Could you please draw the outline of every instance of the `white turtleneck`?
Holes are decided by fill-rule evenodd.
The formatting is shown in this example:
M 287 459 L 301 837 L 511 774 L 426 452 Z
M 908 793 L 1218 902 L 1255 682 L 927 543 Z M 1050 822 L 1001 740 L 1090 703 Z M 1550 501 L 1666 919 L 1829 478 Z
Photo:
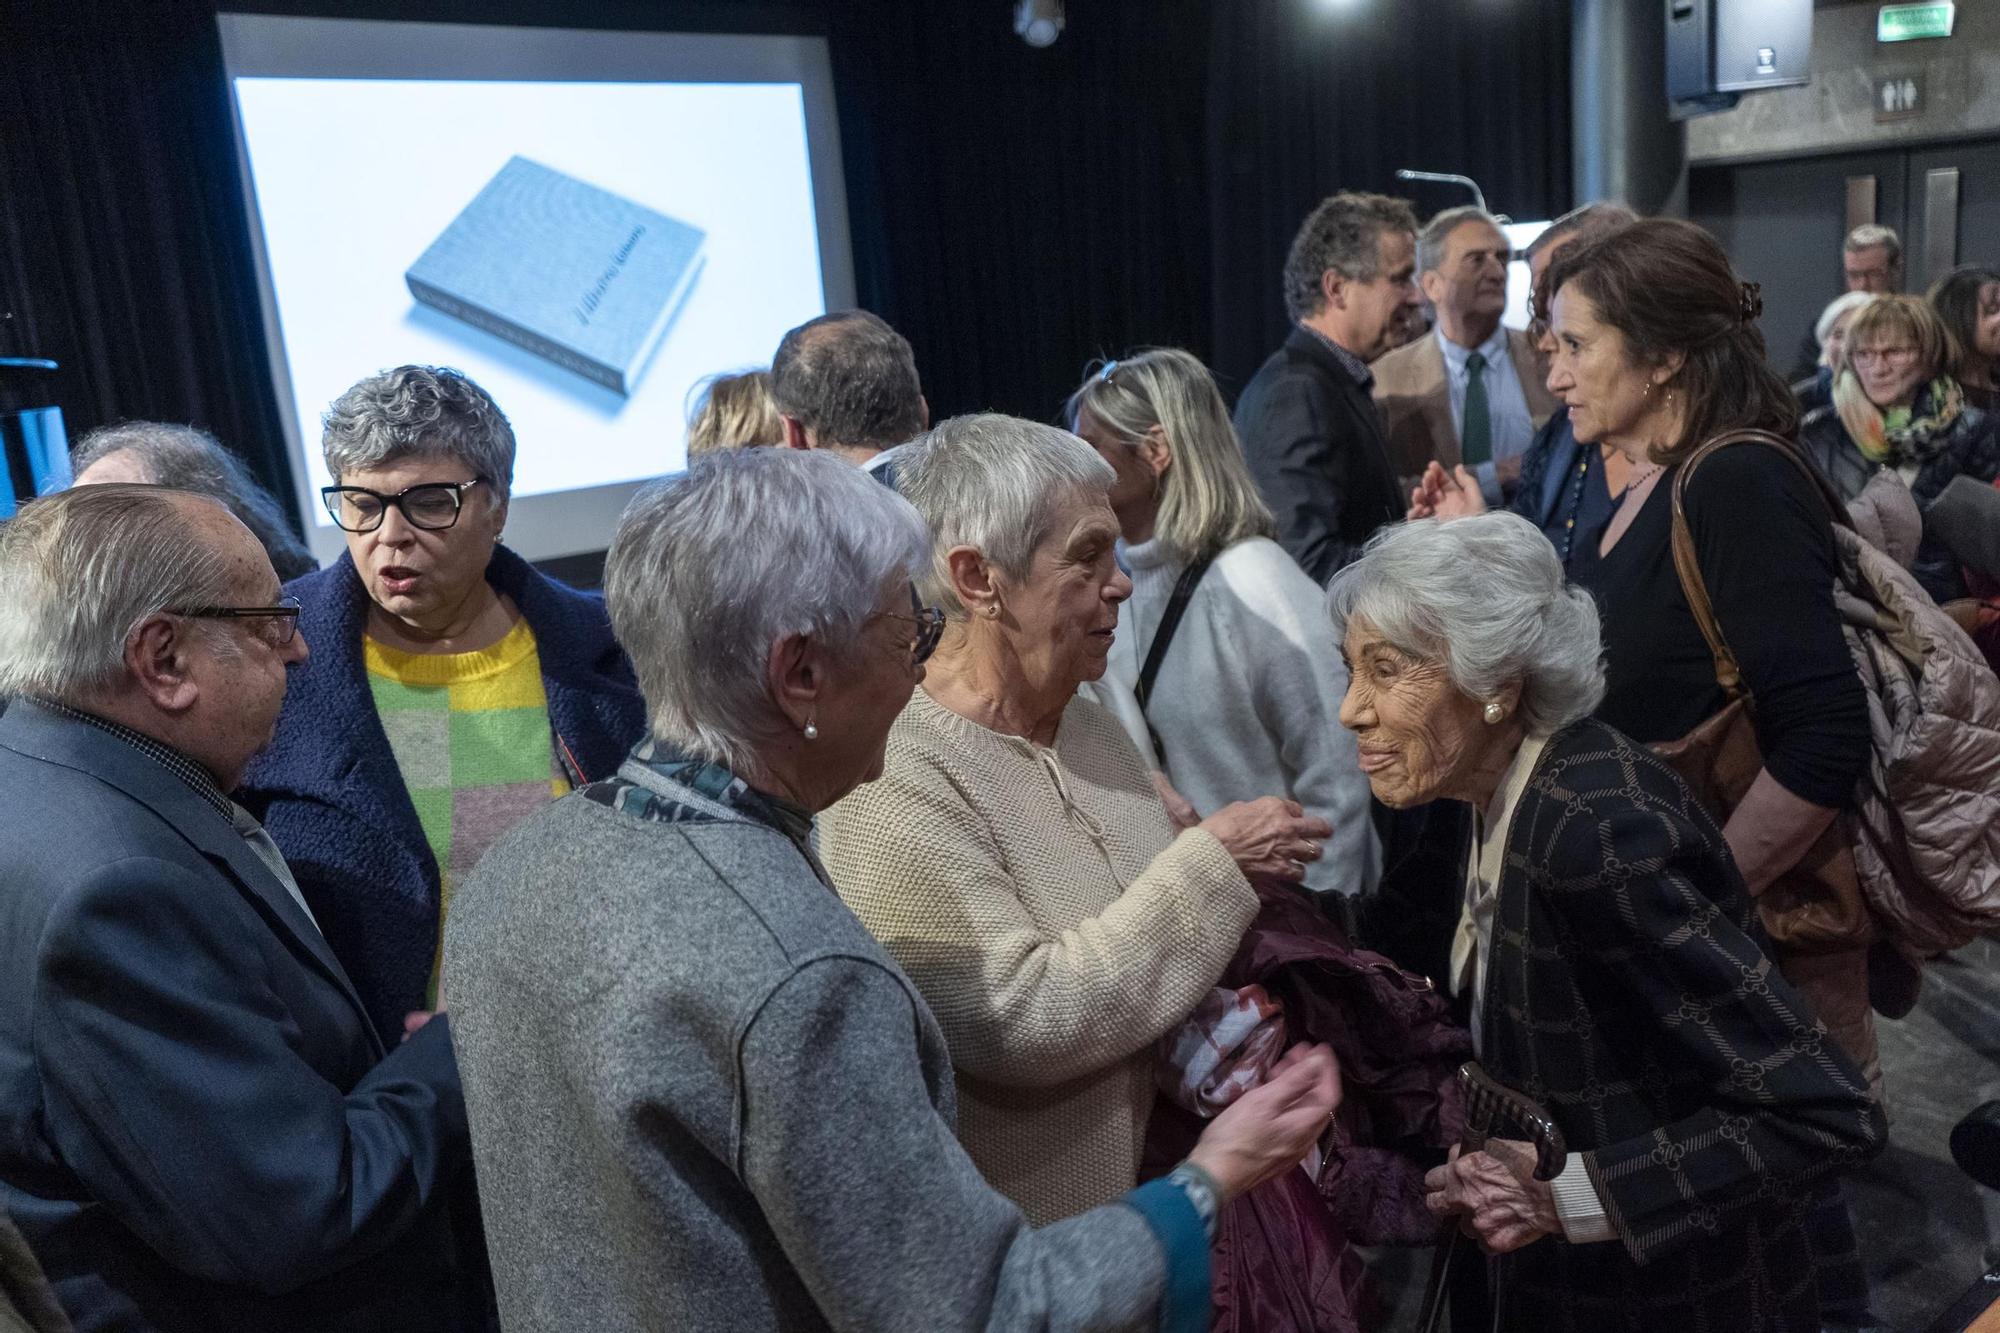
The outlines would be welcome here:
M 1219 555 L 1196 588 L 1157 677 L 1148 714 L 1166 752 L 1163 771 L 1204 817 L 1231 802 L 1272 795 L 1289 797 L 1334 826 L 1322 860 L 1306 868 L 1307 887 L 1354 894 L 1373 888 L 1380 875 L 1380 851 L 1370 819 L 1369 786 L 1359 770 L 1356 740 L 1337 720 L 1347 681 L 1320 588 L 1278 544 L 1264 537 L 1240 541 Z M 1123 721 L 1142 754 L 1158 765 L 1131 690 L 1182 568 L 1156 541 L 1121 547 L 1135 590 L 1123 608 L 1106 678 L 1092 692 Z

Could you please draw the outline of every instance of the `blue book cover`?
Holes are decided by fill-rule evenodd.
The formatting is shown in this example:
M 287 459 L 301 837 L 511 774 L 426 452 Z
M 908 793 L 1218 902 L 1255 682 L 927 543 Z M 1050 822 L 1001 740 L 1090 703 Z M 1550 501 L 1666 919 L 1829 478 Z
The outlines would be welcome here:
M 623 395 L 631 394 L 704 265 L 704 231 L 521 156 L 513 156 L 404 274 L 415 300 L 512 343 Z

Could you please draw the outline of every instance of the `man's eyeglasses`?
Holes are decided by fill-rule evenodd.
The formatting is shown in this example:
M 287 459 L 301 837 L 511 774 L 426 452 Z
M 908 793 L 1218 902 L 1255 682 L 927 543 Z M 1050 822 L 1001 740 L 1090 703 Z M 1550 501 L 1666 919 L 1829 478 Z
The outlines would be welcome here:
M 285 596 L 275 606 L 259 607 L 209 607 L 169 608 L 167 614 L 186 618 L 207 619 L 242 619 L 267 621 L 273 629 L 266 636 L 274 646 L 282 647 L 290 643 L 296 634 L 301 605 L 297 597 Z
M 912 614 L 882 613 L 888 618 L 916 625 L 916 636 L 911 646 L 911 666 L 921 666 L 932 656 L 939 642 L 946 623 L 945 613 L 940 608 L 923 606 L 913 585 L 911 592 Z
M 449 529 L 457 522 L 463 507 L 463 491 L 482 483 L 482 478 L 461 482 L 426 483 L 413 486 L 393 495 L 386 495 L 366 488 L 334 485 L 321 488 L 322 502 L 335 523 L 346 532 L 369 533 L 379 528 L 391 506 L 396 507 L 411 526 L 430 531 Z

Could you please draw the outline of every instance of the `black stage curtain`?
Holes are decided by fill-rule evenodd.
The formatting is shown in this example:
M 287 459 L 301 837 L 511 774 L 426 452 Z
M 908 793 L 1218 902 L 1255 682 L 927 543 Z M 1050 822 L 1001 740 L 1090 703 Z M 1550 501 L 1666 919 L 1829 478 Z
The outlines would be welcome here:
M 260 301 L 237 178 L 235 142 L 212 7 L 181 0 L 153 0 L 141 7 L 86 0 L 9 0 L 5 39 L 0 39 L 0 314 L 0 354 L 48 356 L 62 365 L 54 388 L 73 440 L 84 430 L 124 419 L 156 419 L 197 424 L 242 453 L 273 492 L 289 501 L 292 485 L 262 333 Z
M 1008 0 L 593 0 L 560 10 L 526 0 L 248 0 L 231 8 L 300 14 L 668 30 L 826 32 L 831 40 L 860 299 L 911 337 L 936 417 L 988 407 L 1051 420 L 1092 359 L 1146 344 L 1182 344 L 1215 364 L 1230 395 L 1283 333 L 1278 271 L 1296 224 L 1319 197 L 1343 186 L 1406 192 L 1426 211 L 1461 201 L 1438 187 L 1397 187 L 1396 166 L 1463 171 L 1482 181 L 1492 207 L 1519 217 L 1547 216 L 1569 204 L 1568 0 L 1359 1 L 1343 9 L 1317 0 L 1071 0 L 1069 29 L 1054 48 L 1033 51 L 1014 37 Z M 245 453 L 277 494 L 293 493 L 269 373 L 212 0 L 10 0 L 0 78 L 0 353 L 51 355 L 65 365 L 57 393 L 75 431 L 131 416 L 193 421 Z
M 1287 329 L 1279 277 L 1296 226 L 1319 200 L 1340 189 L 1370 190 L 1410 198 L 1421 216 L 1472 200 L 1462 187 L 1396 180 L 1397 168 L 1465 174 L 1479 181 L 1491 209 L 1519 220 L 1547 219 L 1571 208 L 1569 0 L 1467 0 L 1331 5 L 1293 0 L 1241 0 L 1213 7 L 1208 116 L 1214 295 L 1211 362 L 1231 398 Z
M 1199 0 L 1081 0 L 1070 5 L 1070 27 L 1054 47 L 1035 51 L 1014 36 L 1009 4 L 847 0 L 833 19 L 832 36 L 860 298 L 911 339 L 935 418 L 986 408 L 1052 420 L 1092 359 L 1143 343 L 1206 347 L 1210 285 L 1203 124 L 1208 5 Z

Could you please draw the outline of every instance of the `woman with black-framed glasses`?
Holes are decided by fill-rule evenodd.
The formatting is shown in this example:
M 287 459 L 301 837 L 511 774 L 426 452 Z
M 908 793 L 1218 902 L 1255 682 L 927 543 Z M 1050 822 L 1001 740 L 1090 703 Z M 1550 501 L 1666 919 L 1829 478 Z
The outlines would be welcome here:
M 643 708 L 625 655 L 612 636 L 601 598 L 553 583 L 501 545 L 516 445 L 508 421 L 485 391 L 456 371 L 408 365 L 362 380 L 335 402 L 326 419 L 323 449 L 332 483 L 320 491 L 327 513 L 346 535 L 347 553 L 329 568 L 288 585 L 315 656 L 295 673 L 275 741 L 246 776 L 244 797 L 297 869 L 303 890 L 387 1042 L 401 1038 L 407 1015 L 438 1003 L 432 984 L 450 892 L 502 833 L 573 785 L 608 773 L 643 728 Z

